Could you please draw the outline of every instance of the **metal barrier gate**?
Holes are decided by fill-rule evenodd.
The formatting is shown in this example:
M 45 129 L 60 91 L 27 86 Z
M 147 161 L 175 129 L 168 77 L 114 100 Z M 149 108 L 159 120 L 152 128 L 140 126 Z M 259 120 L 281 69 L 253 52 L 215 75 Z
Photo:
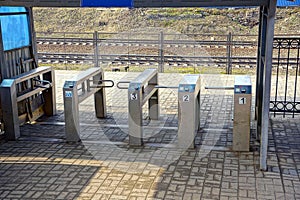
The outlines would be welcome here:
M 25 118 L 25 122 L 33 121 L 37 118 L 43 113 L 49 116 L 55 115 L 56 111 L 55 84 L 54 73 L 52 67 L 38 67 L 15 77 L 8 79 L 4 79 L 1 84 L 0 88 L 1 98 L 1 106 L 3 113 L 3 119 L 5 127 L 5 135 L 7 140 L 17 140 L 20 136 L 20 130 L 19 125 L 20 123 L 18 111 L 18 102 L 26 101 L 26 108 L 28 113 L 27 120 Z M 37 108 L 37 113 L 34 113 L 31 107 L 31 103 L 34 98 L 41 98 L 42 103 L 41 107 Z M 18 92 L 20 88 L 25 89 L 21 92 Z
M 114 87 L 114 82 L 110 80 L 104 80 L 104 74 L 101 68 L 90 68 L 80 74 L 72 80 L 65 81 L 63 89 L 64 106 L 65 124 L 65 128 L 66 138 L 67 142 L 79 142 L 80 140 L 79 111 L 79 104 L 89 97 L 90 95 L 94 94 L 94 98 L 95 106 L 96 117 L 101 118 L 106 117 L 106 104 L 105 87 Z M 105 86 L 103 82 L 109 82 L 113 84 L 109 86 Z
M 149 116 L 151 120 L 152 119 L 157 120 L 159 116 L 159 102 L 158 89 L 154 86 L 158 86 L 158 73 L 157 69 L 147 69 L 129 83 L 128 94 L 128 109 L 129 139 L 129 144 L 133 146 L 141 146 L 143 143 L 142 117 L 142 106 L 148 101 Z
M 185 75 L 180 82 L 178 90 L 178 147 L 184 147 L 195 148 L 194 140 L 196 133 L 199 129 L 200 123 L 200 75 Z

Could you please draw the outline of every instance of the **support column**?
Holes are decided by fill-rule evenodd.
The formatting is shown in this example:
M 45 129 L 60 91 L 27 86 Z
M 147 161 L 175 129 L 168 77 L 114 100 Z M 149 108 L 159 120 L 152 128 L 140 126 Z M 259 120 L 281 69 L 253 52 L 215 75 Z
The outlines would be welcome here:
M 256 91 L 255 112 L 255 118 L 257 121 L 257 130 L 259 130 L 260 130 L 262 118 L 262 111 L 261 113 L 262 108 L 262 104 L 263 98 L 262 100 L 263 92 L 263 74 L 265 66 L 265 62 L 266 44 L 266 37 L 267 18 L 268 12 L 267 7 L 261 6 L 260 9 L 260 19 L 259 32 L 258 45 L 257 66 Z M 256 139 L 260 141 L 260 132 L 258 131 L 256 133 Z
M 270 95 L 271 87 L 272 67 L 273 45 L 274 33 L 274 29 L 275 19 L 277 0 L 270 0 L 267 8 L 266 25 L 266 39 L 265 57 L 263 59 L 265 66 L 263 72 L 263 88 L 262 99 L 261 122 L 261 126 L 258 130 L 261 136 L 260 161 L 260 170 L 267 170 L 267 161 L 268 139 L 269 113 Z

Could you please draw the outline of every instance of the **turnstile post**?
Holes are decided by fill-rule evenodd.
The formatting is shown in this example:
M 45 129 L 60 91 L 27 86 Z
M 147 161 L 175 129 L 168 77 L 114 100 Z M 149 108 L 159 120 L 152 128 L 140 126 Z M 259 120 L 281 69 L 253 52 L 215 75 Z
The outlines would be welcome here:
M 234 110 L 233 133 L 233 150 L 236 151 L 249 151 L 250 145 L 250 129 L 251 115 L 251 111 L 252 91 L 251 80 L 250 76 L 236 76 L 235 78 L 234 93 Z
M 197 130 L 199 130 L 200 122 L 200 75 L 185 75 L 181 81 L 179 85 L 178 94 L 178 103 L 179 101 L 178 110 L 178 146 L 181 148 L 195 148 L 194 140 L 196 135 Z
M 65 81 L 65 83 L 63 89 L 64 106 L 65 124 L 66 140 L 69 142 L 78 142 L 80 141 L 80 137 L 79 112 L 79 99 L 77 93 L 77 86 L 75 81 Z
M 128 89 L 128 123 L 129 145 L 134 146 L 139 146 L 143 145 L 143 139 L 142 116 L 142 108 L 144 104 L 148 101 L 148 108 L 149 116 L 151 120 L 157 120 L 159 117 L 159 102 L 158 89 L 154 86 L 158 86 L 158 74 L 157 69 L 146 69 L 140 75 L 130 82 Z
M 130 145 L 135 146 L 139 146 L 143 145 L 142 120 L 142 88 L 140 88 L 140 85 L 136 84 L 137 85 L 130 84 L 128 91 L 128 95 L 129 103 L 128 105 L 129 115 L 128 123 L 129 127 L 129 141 Z

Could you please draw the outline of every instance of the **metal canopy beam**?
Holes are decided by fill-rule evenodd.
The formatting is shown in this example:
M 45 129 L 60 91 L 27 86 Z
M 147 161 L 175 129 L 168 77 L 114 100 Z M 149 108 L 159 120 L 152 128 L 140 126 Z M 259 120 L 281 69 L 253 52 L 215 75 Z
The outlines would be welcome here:
M 133 0 L 133 7 L 207 7 L 224 6 L 228 7 L 241 6 L 264 6 L 268 5 L 268 0 L 259 0 L 255 1 L 251 0 L 210 0 L 212 1 L 206 0 L 167 0 L 169 1 L 163 0 Z M 37 7 L 81 7 L 81 0 L 0 0 L 0 6 L 16 6 Z M 112 4 L 114 3 L 109 3 Z

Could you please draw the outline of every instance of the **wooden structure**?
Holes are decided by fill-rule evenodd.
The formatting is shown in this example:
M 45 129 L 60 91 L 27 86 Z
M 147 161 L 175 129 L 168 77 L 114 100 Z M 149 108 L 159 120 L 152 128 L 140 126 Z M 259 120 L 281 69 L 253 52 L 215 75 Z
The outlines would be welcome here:
M 256 106 L 257 132 L 261 142 L 260 157 L 260 168 L 266 171 L 267 167 L 268 131 L 269 119 L 270 90 L 271 86 L 272 55 L 274 32 L 274 26 L 277 0 L 259 0 L 255 1 L 251 0 L 214 0 L 210 1 L 206 0 L 189 1 L 183 0 L 171 0 L 167 1 L 147 0 L 118 0 L 110 1 L 88 0 L 0 0 L 0 5 L 5 6 L 23 6 L 27 7 L 26 12 L 30 20 L 30 32 L 33 33 L 33 27 L 31 9 L 28 7 L 111 7 L 209 7 L 222 6 L 231 7 L 238 6 L 243 7 L 252 6 L 256 6 L 260 7 L 259 45 L 257 58 L 258 62 L 257 71 Z M 18 64 L 20 57 L 23 58 L 33 57 L 36 53 L 34 43 L 35 45 L 35 39 L 33 34 L 31 34 L 31 42 L 28 46 L 10 51 L 3 51 L 3 46 L 0 41 L 1 71 L 1 78 L 8 78 L 18 74 Z M 35 67 L 31 64 L 26 71 Z
M 55 106 L 55 98 L 54 73 L 51 67 L 38 67 L 36 60 L 36 51 L 35 40 L 32 16 L 32 9 L 24 7 L 0 7 L 0 73 L 0 90 L 1 94 L 0 99 L 0 119 L 4 126 L 6 139 L 11 140 L 15 140 L 20 136 L 19 125 L 28 122 L 34 121 L 44 114 L 50 115 L 54 115 L 56 111 Z

